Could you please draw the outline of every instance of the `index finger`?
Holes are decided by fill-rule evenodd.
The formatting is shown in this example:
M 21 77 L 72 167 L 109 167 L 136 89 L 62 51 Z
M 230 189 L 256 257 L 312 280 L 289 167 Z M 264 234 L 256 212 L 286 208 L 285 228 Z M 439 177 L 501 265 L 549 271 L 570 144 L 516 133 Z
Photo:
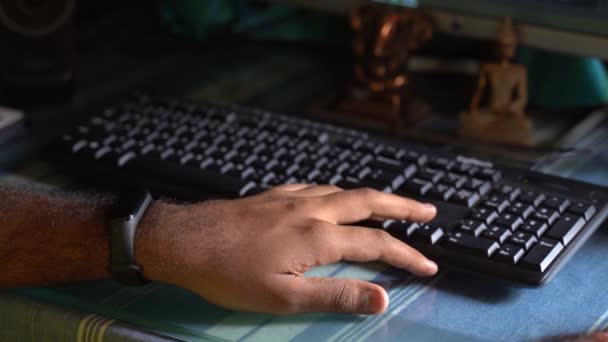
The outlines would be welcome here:
M 436 216 L 437 210 L 435 206 L 431 204 L 424 204 L 410 199 L 387 193 L 367 188 L 358 189 L 334 193 L 317 198 L 321 201 L 320 209 L 316 211 L 317 218 L 334 223 L 341 224 L 353 223 L 365 220 L 374 217 L 386 219 L 403 220 L 414 222 L 427 222 L 432 220 Z

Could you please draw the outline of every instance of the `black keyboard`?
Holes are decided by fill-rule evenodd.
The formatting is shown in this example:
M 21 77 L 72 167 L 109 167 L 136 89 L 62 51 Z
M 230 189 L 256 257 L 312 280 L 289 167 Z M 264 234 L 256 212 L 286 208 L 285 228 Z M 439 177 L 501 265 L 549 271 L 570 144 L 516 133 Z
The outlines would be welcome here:
M 203 197 L 237 197 L 255 194 L 278 184 L 293 183 L 333 184 L 346 189 L 368 187 L 436 204 L 438 217 L 429 224 L 387 221 L 381 228 L 418 249 L 443 266 L 472 271 L 517 282 L 537 285 L 547 281 L 603 222 L 607 215 L 608 192 L 604 188 L 521 169 L 516 169 L 461 155 L 445 154 L 435 149 L 326 123 L 271 113 L 258 109 L 197 103 L 185 99 L 157 98 L 140 95 L 105 109 L 68 133 L 52 149 L 53 160 L 93 179 L 104 182 L 138 184 L 152 189 L 158 193 L 186 199 L 199 199 Z

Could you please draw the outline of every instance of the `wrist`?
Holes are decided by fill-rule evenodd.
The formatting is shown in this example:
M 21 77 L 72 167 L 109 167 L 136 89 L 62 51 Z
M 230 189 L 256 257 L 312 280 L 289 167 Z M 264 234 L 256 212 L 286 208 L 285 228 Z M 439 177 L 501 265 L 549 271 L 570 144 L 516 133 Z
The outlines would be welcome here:
M 159 281 L 168 281 L 168 276 L 166 273 L 167 269 L 166 265 L 169 261 L 167 251 L 167 242 L 169 231 L 168 227 L 170 226 L 169 219 L 172 213 L 176 212 L 180 206 L 166 203 L 161 201 L 154 201 L 150 206 L 140 222 L 136 231 L 135 242 L 135 262 L 141 267 L 143 276 L 147 279 Z

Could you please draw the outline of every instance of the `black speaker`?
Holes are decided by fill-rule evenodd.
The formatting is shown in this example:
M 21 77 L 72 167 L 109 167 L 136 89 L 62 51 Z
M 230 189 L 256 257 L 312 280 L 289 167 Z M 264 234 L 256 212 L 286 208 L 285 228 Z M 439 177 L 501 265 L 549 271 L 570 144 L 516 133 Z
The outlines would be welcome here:
M 75 8 L 75 0 L 0 0 L 0 86 L 6 102 L 25 104 L 37 104 L 41 102 L 62 100 L 71 94 L 73 78 L 73 40 L 72 19 Z

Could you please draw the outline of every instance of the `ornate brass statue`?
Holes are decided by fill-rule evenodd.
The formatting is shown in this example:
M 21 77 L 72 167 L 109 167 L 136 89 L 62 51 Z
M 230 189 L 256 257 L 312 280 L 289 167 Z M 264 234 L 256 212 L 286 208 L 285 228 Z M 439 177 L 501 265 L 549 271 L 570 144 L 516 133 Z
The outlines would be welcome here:
M 532 125 L 531 119 L 527 118 L 524 111 L 528 101 L 527 72 L 525 66 L 511 62 L 517 50 L 518 38 L 510 17 L 506 18 L 500 30 L 498 38 L 498 61 L 485 64 L 481 67 L 477 88 L 472 100 L 469 112 L 461 113 L 460 120 L 460 133 L 468 137 L 479 140 L 517 145 L 534 145 Z M 484 107 L 479 106 L 487 91 L 488 105 Z
M 354 63 L 353 72 L 355 83 L 352 88 L 350 98 L 342 104 L 343 109 L 365 113 L 390 121 L 399 121 L 405 113 L 406 88 L 408 84 L 407 65 L 410 53 L 432 37 L 433 26 L 431 18 L 419 10 L 388 7 L 376 4 L 368 4 L 355 9 L 351 15 L 351 24 L 354 35 L 353 44 Z

